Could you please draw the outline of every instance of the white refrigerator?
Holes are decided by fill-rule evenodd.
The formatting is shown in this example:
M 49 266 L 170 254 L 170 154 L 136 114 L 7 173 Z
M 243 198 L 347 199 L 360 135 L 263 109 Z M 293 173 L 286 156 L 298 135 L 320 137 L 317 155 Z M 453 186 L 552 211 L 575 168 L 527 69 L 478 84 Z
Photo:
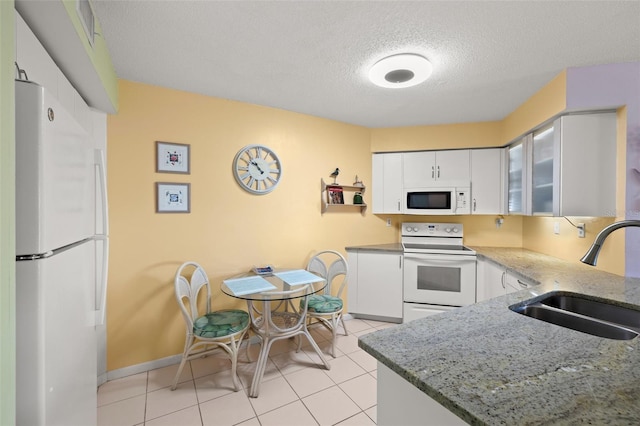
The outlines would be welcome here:
M 18 425 L 93 425 L 97 423 L 96 327 L 104 323 L 108 251 L 108 224 L 104 162 L 103 152 L 94 149 L 93 139 L 46 89 L 32 82 L 16 81 L 16 365 L 16 419 Z

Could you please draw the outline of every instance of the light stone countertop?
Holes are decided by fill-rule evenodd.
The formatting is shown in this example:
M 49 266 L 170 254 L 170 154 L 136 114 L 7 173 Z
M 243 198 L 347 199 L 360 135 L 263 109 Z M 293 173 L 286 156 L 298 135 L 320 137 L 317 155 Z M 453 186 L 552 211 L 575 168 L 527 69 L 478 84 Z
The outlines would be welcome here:
M 531 288 L 438 315 L 417 320 L 361 336 L 359 346 L 435 400 L 470 424 L 640 424 L 640 337 L 627 341 L 606 339 L 575 331 L 521 315 L 511 311 L 508 307 L 554 290 L 575 292 L 613 300 L 619 304 L 640 309 L 640 279 L 622 277 L 597 270 L 590 266 L 568 262 L 523 249 L 472 247 L 478 254 L 478 258 L 491 261 L 540 284 Z
M 379 244 L 369 245 L 353 246 L 345 247 L 345 251 L 362 251 L 381 252 L 379 251 L 386 252 L 398 252 L 403 253 L 403 247 L 401 243 L 388 243 L 386 244 Z

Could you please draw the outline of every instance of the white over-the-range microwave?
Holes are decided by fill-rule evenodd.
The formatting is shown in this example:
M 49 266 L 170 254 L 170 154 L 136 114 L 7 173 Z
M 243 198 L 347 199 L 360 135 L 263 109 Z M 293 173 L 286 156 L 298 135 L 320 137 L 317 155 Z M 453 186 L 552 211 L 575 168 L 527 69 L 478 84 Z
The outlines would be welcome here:
M 403 214 L 426 215 L 440 215 L 471 214 L 470 187 L 424 187 L 422 188 L 405 188 L 403 191 Z

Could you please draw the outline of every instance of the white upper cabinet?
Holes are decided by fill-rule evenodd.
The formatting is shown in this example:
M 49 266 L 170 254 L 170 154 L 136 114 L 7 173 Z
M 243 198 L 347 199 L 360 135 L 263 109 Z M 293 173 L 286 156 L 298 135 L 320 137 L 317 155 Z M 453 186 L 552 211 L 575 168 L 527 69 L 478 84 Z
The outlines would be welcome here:
M 470 157 L 469 150 L 463 150 L 426 151 L 418 152 L 407 152 L 402 154 L 403 158 L 403 184 L 404 188 L 413 188 L 443 186 L 468 186 L 470 181 Z
M 554 178 L 553 211 L 554 216 L 580 216 L 611 217 L 616 216 L 616 112 L 564 116 L 554 122 L 554 148 L 558 161 L 554 162 Z
M 538 130 L 533 133 L 531 152 L 531 213 L 542 215 L 551 215 L 553 211 L 554 173 L 554 157 L 558 157 L 554 153 L 554 137 L 555 127 L 552 123 Z
M 511 145 L 507 149 L 508 162 L 507 187 L 507 210 L 508 214 L 528 214 L 529 210 L 528 205 L 528 172 L 528 149 L 530 146 L 531 135 L 528 135 L 517 142 Z
M 600 217 L 615 216 L 616 174 L 616 116 L 614 112 L 569 115 L 560 117 L 552 123 L 542 127 L 509 147 L 508 196 L 508 213 L 515 214 L 557 216 L 587 216 Z
M 474 149 L 470 150 L 471 167 L 471 214 L 505 214 L 504 189 L 504 174 L 506 158 L 506 152 L 504 148 L 493 148 L 489 149 Z
M 401 213 L 402 197 L 402 153 L 379 153 L 372 155 L 372 209 L 374 214 L 397 214 Z

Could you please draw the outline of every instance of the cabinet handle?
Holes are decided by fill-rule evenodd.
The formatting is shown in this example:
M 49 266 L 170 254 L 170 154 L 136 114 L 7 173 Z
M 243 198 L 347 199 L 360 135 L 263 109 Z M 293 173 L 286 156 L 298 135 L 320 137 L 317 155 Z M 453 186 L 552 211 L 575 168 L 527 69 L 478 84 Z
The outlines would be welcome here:
M 397 203 L 397 211 L 400 212 L 401 210 L 400 200 L 398 200 Z
M 433 165 L 432 168 L 432 179 L 435 178 L 435 170 Z
M 520 280 L 518 278 L 517 280 L 518 284 L 522 287 L 524 288 L 528 288 L 528 285 Z
M 505 280 L 506 272 L 503 271 L 501 275 L 501 284 L 504 289 L 506 289 L 505 282 Z
M 437 177 L 439 180 L 440 176 L 440 168 L 441 167 L 437 166 Z
M 473 210 L 475 213 L 476 209 L 476 200 L 474 197 L 473 202 Z
M 402 266 L 402 256 L 399 256 L 399 267 L 401 270 Z

